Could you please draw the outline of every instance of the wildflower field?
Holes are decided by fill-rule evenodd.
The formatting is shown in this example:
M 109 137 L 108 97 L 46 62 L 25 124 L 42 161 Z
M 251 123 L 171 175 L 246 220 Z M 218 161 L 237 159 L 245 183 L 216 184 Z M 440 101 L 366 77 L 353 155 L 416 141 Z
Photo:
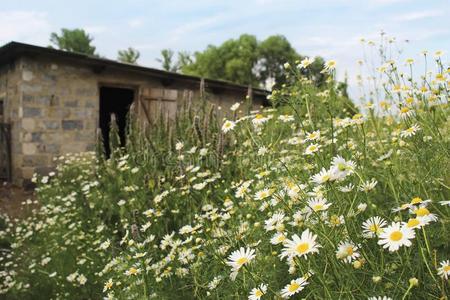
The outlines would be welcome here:
M 27 218 L 14 221 L 2 215 L 0 227 L 0 298 L 5 299 L 280 299 L 448 299 L 450 268 L 450 176 L 449 68 L 442 63 L 441 53 L 422 53 L 428 69 L 417 71 L 414 59 L 393 61 L 385 44 L 372 47 L 381 54 L 376 71 L 360 77 L 363 97 L 357 108 L 342 95 L 335 80 L 335 61 L 328 61 L 323 69 L 330 77 L 323 87 L 314 86 L 308 76 L 309 59 L 284 67 L 291 81 L 270 94 L 272 107 L 251 112 L 248 99 L 233 106 L 226 119 L 218 118 L 215 109 L 205 104 L 181 108 L 173 125 L 161 118 L 159 125 L 140 131 L 136 123 L 131 125 L 126 149 L 119 148 L 115 128 L 111 130 L 113 153 L 108 161 L 99 152 L 68 155 L 57 159 L 58 169 L 47 176 L 36 176 L 38 204 L 28 201 L 23 205 L 30 211 Z M 362 70 L 368 62 L 360 61 Z

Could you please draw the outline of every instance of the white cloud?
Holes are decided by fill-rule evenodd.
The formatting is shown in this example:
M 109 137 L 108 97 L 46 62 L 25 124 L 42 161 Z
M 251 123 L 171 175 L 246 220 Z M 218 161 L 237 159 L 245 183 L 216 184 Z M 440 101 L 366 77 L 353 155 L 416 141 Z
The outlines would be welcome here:
M 37 44 L 44 44 L 48 42 L 51 30 L 51 26 L 48 20 L 48 17 L 46 13 L 34 11 L 9 11 L 5 12 L 0 12 L 0 45 L 12 41 L 18 41 Z
M 418 11 L 402 14 L 395 18 L 399 21 L 414 21 L 429 18 L 441 16 L 444 14 L 443 11 L 433 10 L 429 10 L 427 11 Z

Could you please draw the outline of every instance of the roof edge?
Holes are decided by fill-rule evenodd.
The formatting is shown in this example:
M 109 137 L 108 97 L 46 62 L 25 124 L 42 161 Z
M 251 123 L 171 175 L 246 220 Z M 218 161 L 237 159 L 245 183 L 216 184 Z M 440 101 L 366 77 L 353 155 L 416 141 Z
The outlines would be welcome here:
M 138 65 L 125 63 L 114 60 L 89 55 L 81 53 L 71 52 L 52 48 L 48 48 L 19 42 L 12 41 L 0 47 L 0 66 L 16 58 L 32 53 L 41 54 L 82 61 L 88 64 L 96 66 L 108 66 L 124 70 L 151 74 L 163 78 L 168 78 L 184 80 L 197 81 L 200 83 L 202 77 L 177 73 Z M 220 87 L 237 90 L 248 91 L 249 86 L 238 84 L 231 82 L 222 80 L 203 78 L 207 86 L 214 87 Z M 270 94 L 270 91 L 264 89 L 252 87 L 252 91 L 254 94 L 266 96 Z

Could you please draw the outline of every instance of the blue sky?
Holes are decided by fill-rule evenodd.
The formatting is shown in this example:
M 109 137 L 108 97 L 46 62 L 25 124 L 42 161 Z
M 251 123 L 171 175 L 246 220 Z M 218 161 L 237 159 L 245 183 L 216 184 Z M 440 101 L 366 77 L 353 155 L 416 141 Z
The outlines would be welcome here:
M 213 1 L 201 0 L 181 1 L 177 0 L 157 1 L 131 0 L 125 1 L 81 0 L 77 1 L 21 0 L 10 1 L 0 0 L 0 45 L 12 40 L 47 46 L 50 33 L 61 28 L 84 28 L 93 36 L 98 53 L 109 58 L 115 58 L 118 50 L 132 46 L 141 52 L 140 64 L 155 67 L 160 67 L 156 60 L 162 48 L 170 48 L 176 51 L 184 50 L 192 51 L 204 49 L 208 44 L 219 44 L 228 38 L 235 38 L 244 33 L 255 34 L 260 40 L 274 34 L 282 34 L 287 37 L 299 53 L 312 56 L 320 55 L 328 59 L 336 59 L 338 63 L 338 71 L 341 78 L 346 71 L 349 75 L 351 83 L 356 71 L 356 61 L 362 54 L 359 38 L 377 39 L 381 29 L 401 42 L 407 38 L 410 42 L 405 47 L 405 56 L 418 58 L 422 50 L 444 50 L 446 54 L 444 60 L 448 61 L 450 46 L 450 0 L 308 0 L 281 0 Z

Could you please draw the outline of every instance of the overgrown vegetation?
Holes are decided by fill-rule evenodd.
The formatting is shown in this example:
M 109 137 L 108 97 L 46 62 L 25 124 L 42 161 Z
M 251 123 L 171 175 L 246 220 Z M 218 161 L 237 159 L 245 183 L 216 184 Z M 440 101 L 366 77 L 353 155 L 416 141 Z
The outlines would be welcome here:
M 294 297 L 308 299 L 446 299 L 449 291 L 448 279 L 450 275 L 449 222 L 449 73 L 438 52 L 434 56 L 435 69 L 429 69 L 417 82 L 401 72 L 401 64 L 384 58 L 380 68 L 382 101 L 363 103 L 361 112 L 342 98 L 334 80 L 329 80 L 322 90 L 301 75 L 308 66 L 308 60 L 297 65 L 286 65 L 286 71 L 293 83 L 274 91 L 271 96 L 275 108 L 244 114 L 247 102 L 235 104 L 226 120 L 219 120 L 213 108 L 187 106 L 180 110 L 176 122 L 172 126 L 161 118 L 159 126 L 153 126 L 143 133 L 131 125 L 126 149 L 117 148 L 117 137 L 113 128 L 111 142 L 115 150 L 109 160 L 91 153 L 69 155 L 59 158 L 56 172 L 36 179 L 40 206 L 29 219 L 12 222 L 7 217 L 0 235 L 2 242 L 0 292 L 8 299 L 149 299 L 273 299 Z M 333 78 L 335 62 L 328 60 L 323 69 Z M 415 62 L 407 59 L 408 68 Z

